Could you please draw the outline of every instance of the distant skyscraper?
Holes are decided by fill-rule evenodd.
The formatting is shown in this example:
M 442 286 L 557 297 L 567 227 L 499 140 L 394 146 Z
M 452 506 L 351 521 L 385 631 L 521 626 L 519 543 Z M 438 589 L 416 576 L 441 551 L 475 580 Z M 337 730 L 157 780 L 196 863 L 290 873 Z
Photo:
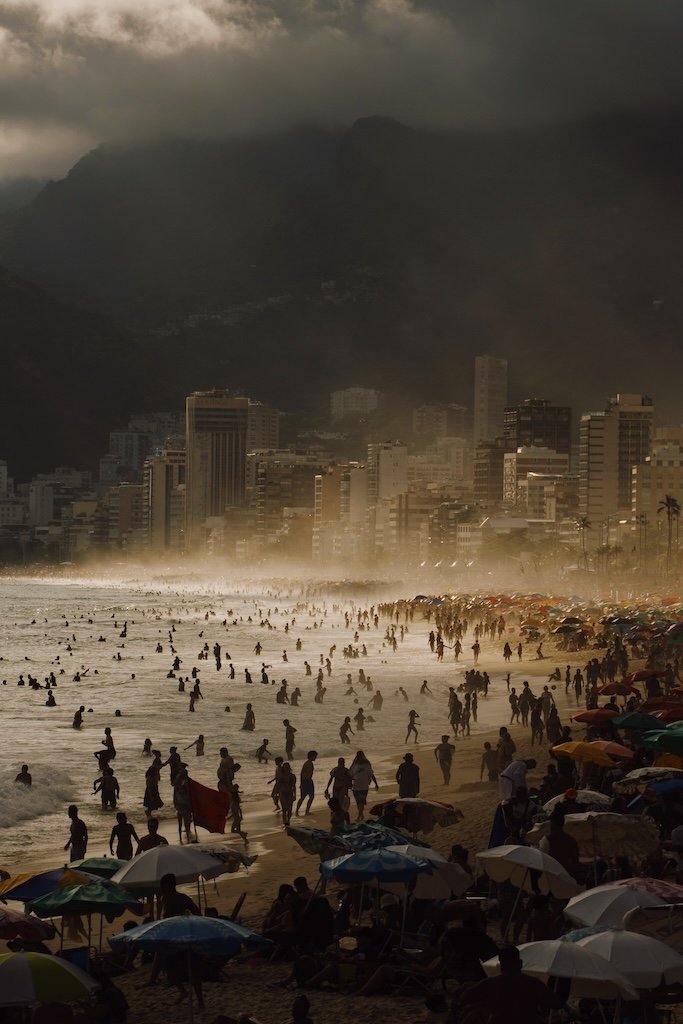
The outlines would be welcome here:
M 206 535 L 206 520 L 211 517 L 222 517 L 228 508 L 244 505 L 245 500 L 246 460 L 249 413 L 249 398 L 237 397 L 222 389 L 208 392 L 196 392 L 186 399 L 186 548 L 195 548 Z
M 426 405 L 415 408 L 413 412 L 413 432 L 418 438 L 465 437 L 465 410 L 464 406 L 440 404 L 441 405 Z
M 143 524 L 145 528 L 147 546 L 154 551 L 162 551 L 182 547 L 185 524 L 185 478 L 186 454 L 184 450 L 175 450 L 165 449 L 149 456 L 144 465 L 143 482 Z
M 475 357 L 474 416 L 474 431 L 473 438 L 475 447 L 480 444 L 494 441 L 498 437 L 503 436 L 504 414 L 507 401 L 507 383 L 508 365 L 506 360 L 488 355 Z
M 632 499 L 632 467 L 645 461 L 651 453 L 654 410 L 652 400 L 647 396 L 636 394 L 620 394 L 609 400 L 605 411 L 583 413 L 580 424 L 580 515 L 588 517 L 594 530 L 602 526 L 607 517 L 622 513 L 630 519 Z
M 509 448 L 513 451 L 521 447 L 538 447 L 549 448 L 561 454 L 571 455 L 571 440 L 572 412 L 570 407 L 553 406 L 547 399 L 527 398 L 518 406 L 505 408 L 503 436 L 510 442 Z
M 375 505 L 383 499 L 392 497 L 397 494 L 404 493 L 408 490 L 408 450 L 406 445 L 399 441 L 380 442 L 368 444 L 367 470 L 368 474 L 368 505 Z

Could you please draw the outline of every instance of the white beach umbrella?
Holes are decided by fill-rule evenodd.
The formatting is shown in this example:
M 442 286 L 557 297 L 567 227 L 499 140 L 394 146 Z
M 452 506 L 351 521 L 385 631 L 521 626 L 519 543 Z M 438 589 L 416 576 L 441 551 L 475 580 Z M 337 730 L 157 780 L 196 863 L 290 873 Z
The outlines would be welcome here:
M 170 873 L 174 874 L 178 884 L 194 882 L 201 876 L 205 878 L 213 878 L 229 870 L 226 864 L 214 857 L 191 846 L 164 845 L 142 853 L 132 859 L 112 877 L 112 881 L 120 884 L 129 889 L 151 889 L 158 888 L 162 877 Z
M 553 940 L 521 944 L 518 949 L 522 962 L 522 972 L 545 982 L 552 978 L 562 978 L 571 980 L 571 995 L 578 998 L 613 999 L 620 997 L 631 1000 L 637 999 L 637 993 L 627 980 L 606 960 L 579 945 L 561 940 Z M 500 960 L 496 957 L 481 964 L 489 977 L 500 973 Z
M 683 982 L 683 957 L 664 943 L 653 938 L 633 932 L 619 929 L 604 931 L 581 939 L 576 944 L 604 958 L 637 989 L 652 989 L 664 984 L 673 984 Z
M 476 859 L 478 864 L 488 877 L 497 883 L 508 881 L 513 885 L 531 893 L 536 891 L 563 899 L 576 895 L 580 891 L 580 887 L 557 860 L 536 848 L 517 845 L 502 845 L 477 854 Z
M 432 868 L 431 872 L 418 875 L 412 895 L 419 899 L 440 899 L 449 898 L 453 893 L 456 898 L 466 891 L 472 883 L 471 877 L 457 864 L 448 862 L 444 856 L 433 849 L 406 844 L 387 847 L 387 849 L 405 856 L 428 861 Z M 380 888 L 398 893 L 404 890 L 404 885 L 381 883 Z
M 574 838 L 578 844 L 580 857 L 584 860 L 591 860 L 600 855 L 609 857 L 620 856 L 643 858 L 659 849 L 661 842 L 658 830 L 652 821 L 646 818 L 608 812 L 589 812 L 573 813 L 565 816 L 564 829 L 566 833 Z M 530 843 L 537 843 L 550 832 L 550 820 L 537 822 L 526 837 Z
M 611 882 L 588 890 L 570 899 L 564 911 L 565 915 L 572 921 L 586 926 L 605 925 L 609 927 L 621 926 L 626 913 L 636 908 L 664 906 L 666 902 L 643 888 L 633 885 L 614 886 Z

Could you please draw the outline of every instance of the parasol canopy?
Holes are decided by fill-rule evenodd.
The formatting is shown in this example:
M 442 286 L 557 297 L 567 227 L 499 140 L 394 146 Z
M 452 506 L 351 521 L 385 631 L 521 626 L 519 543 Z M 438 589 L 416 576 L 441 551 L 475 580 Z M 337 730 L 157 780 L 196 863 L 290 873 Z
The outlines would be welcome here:
M 580 763 L 589 763 L 606 767 L 614 767 L 615 762 L 606 754 L 592 744 L 584 741 L 572 741 L 552 747 L 552 751 L 556 754 L 562 755 Z
M 609 883 L 588 890 L 571 898 L 565 908 L 564 913 L 571 921 L 590 926 L 605 925 L 612 927 L 620 927 L 623 923 L 624 917 L 628 912 L 637 908 L 660 907 L 667 903 L 644 888 L 634 885 L 617 886 Z
M 564 830 L 577 841 L 581 860 L 593 860 L 598 856 L 613 857 L 618 856 L 642 858 L 658 850 L 660 845 L 659 833 L 653 822 L 646 818 L 614 813 L 607 811 L 590 811 L 565 815 Z M 537 843 L 550 832 L 550 821 L 537 822 L 527 834 L 528 842 Z
M 92 876 L 81 870 L 75 870 L 70 867 L 62 867 L 55 869 L 24 873 L 11 877 L 0 884 L 0 897 L 25 903 L 51 892 L 62 886 L 77 885 L 98 881 L 96 877 Z
M 424 859 L 417 859 L 386 849 L 376 849 L 356 852 L 321 863 L 320 871 L 325 878 L 350 883 L 362 883 L 370 881 L 393 883 L 406 883 L 415 879 L 420 872 L 429 872 L 432 866 Z
M 0 1006 L 23 1006 L 38 1002 L 70 1002 L 87 998 L 100 987 L 88 974 L 61 958 L 47 954 L 33 953 L 8 953 L 0 956 Z
M 224 956 L 234 956 L 245 944 L 265 947 L 273 945 L 270 940 L 234 922 L 220 918 L 211 918 L 187 914 L 146 923 L 113 936 L 108 940 L 113 949 L 130 946 L 147 951 L 166 952 L 190 950 L 197 953 Z
M 477 854 L 477 863 L 487 876 L 496 882 L 508 881 L 513 885 L 527 892 L 539 891 L 544 894 L 550 894 L 562 900 L 576 894 L 580 888 L 575 881 L 554 858 L 533 847 L 509 844 L 490 849 Z
M 583 807 L 584 811 L 593 810 L 605 810 L 609 808 L 611 803 L 610 798 L 604 794 L 594 791 L 585 789 L 577 791 L 572 801 Z M 541 809 L 549 816 L 556 807 L 560 807 L 567 799 L 566 794 L 562 793 L 546 802 Z
M 41 918 L 69 915 L 84 915 L 101 914 L 110 921 L 128 911 L 135 914 L 142 914 L 144 910 L 143 904 L 119 885 L 101 879 L 88 884 L 64 887 L 30 902 L 27 908 Z
M 627 981 L 608 961 L 583 947 L 578 943 L 570 943 L 559 939 L 521 944 L 518 948 L 522 963 L 522 972 L 537 978 L 546 983 L 552 978 L 571 979 L 571 996 L 578 998 L 613 999 L 620 997 L 628 999 L 637 999 L 636 992 Z M 500 973 L 500 963 L 497 957 L 481 964 L 488 977 Z
M 112 877 L 112 881 L 129 889 L 154 889 L 159 887 L 161 878 L 167 873 L 175 874 L 178 884 L 194 882 L 201 876 L 205 878 L 214 878 L 228 870 L 225 864 L 217 858 L 199 850 L 193 846 L 179 846 L 163 845 L 141 853 L 131 860 Z
M 430 833 L 436 825 L 443 827 L 448 827 L 458 823 L 463 817 L 462 812 L 450 804 L 427 800 L 420 798 L 393 798 L 377 804 L 372 807 L 369 813 L 375 816 L 383 816 L 388 810 L 395 811 L 397 815 L 397 823 L 411 833 L 417 832 Z
M 616 792 L 623 793 L 642 791 L 652 782 L 675 778 L 683 779 L 683 769 L 671 767 L 661 767 L 651 766 L 632 770 L 624 778 L 613 783 L 613 788 Z
M 606 959 L 635 989 L 650 990 L 663 985 L 669 985 L 683 982 L 683 957 L 663 942 L 631 931 L 610 929 L 579 939 L 577 945 Z
M 55 935 L 55 928 L 50 924 L 36 917 L 3 905 L 0 909 L 0 939 L 7 940 L 19 938 L 29 942 L 39 942 L 52 939 Z

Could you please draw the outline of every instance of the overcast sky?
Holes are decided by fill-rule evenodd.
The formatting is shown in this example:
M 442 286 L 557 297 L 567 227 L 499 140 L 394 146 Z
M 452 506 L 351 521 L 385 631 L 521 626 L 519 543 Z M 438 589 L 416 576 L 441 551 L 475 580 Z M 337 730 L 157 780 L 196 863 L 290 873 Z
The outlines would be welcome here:
M 218 135 L 278 130 L 303 120 L 342 125 L 364 115 L 383 113 L 423 127 L 490 126 L 556 120 L 586 113 L 678 102 L 683 96 L 682 62 L 683 18 L 678 0 L 381 0 L 7 0 L 0 0 L 0 179 L 19 174 L 62 174 L 81 154 L 100 142 L 143 139 L 161 135 Z

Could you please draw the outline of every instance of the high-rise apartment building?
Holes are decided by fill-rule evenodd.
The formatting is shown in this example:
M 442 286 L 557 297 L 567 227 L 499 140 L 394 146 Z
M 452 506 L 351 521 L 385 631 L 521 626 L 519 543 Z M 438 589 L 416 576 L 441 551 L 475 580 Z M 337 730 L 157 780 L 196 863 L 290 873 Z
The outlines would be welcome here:
M 247 438 L 247 452 L 266 449 L 277 449 L 279 445 L 279 430 L 280 414 L 279 410 L 260 402 L 249 400 Z
M 513 451 L 521 447 L 539 447 L 551 449 L 558 453 L 570 455 L 571 449 L 572 409 L 568 407 L 551 405 L 549 399 L 527 398 L 518 406 L 505 408 L 504 417 L 503 435 Z
M 488 355 L 475 357 L 475 375 L 473 411 L 474 419 L 474 431 L 473 438 L 475 447 L 481 443 L 491 442 L 503 434 L 505 408 L 507 404 L 508 374 L 508 365 L 506 360 Z
M 192 393 L 186 401 L 186 548 L 195 548 L 206 537 L 207 519 L 224 515 L 227 509 L 242 506 L 245 499 L 247 438 L 249 415 L 249 398 L 236 397 L 223 390 Z
M 367 461 L 368 479 L 368 505 L 375 505 L 385 498 L 390 498 L 397 494 L 408 492 L 408 448 L 402 441 L 388 441 L 368 444 L 368 457 Z
M 415 408 L 413 412 L 413 432 L 417 439 L 432 439 L 450 437 L 465 438 L 465 407 L 452 404 L 440 404 L 438 405 L 425 405 Z
M 526 502 L 526 493 L 521 494 L 521 485 L 526 483 L 527 474 L 548 474 L 561 476 L 569 472 L 569 455 L 559 453 L 549 448 L 530 446 L 518 448 L 515 452 L 505 452 L 503 463 L 503 501 L 512 506 L 524 506 Z
M 473 482 L 474 498 L 478 503 L 491 506 L 500 503 L 503 497 L 503 485 L 504 457 L 506 450 L 506 442 L 500 437 L 494 441 L 478 444 L 475 449 L 473 464 Z
M 630 519 L 632 502 L 632 467 L 644 462 L 651 453 L 654 410 L 652 400 L 647 396 L 636 394 L 619 394 L 608 401 L 605 411 L 583 413 L 580 423 L 580 451 L 579 456 L 580 498 L 579 502 L 580 514 L 588 518 L 595 530 L 611 517 L 621 514 Z
M 146 534 L 146 542 L 150 550 L 159 552 L 171 549 L 179 549 L 183 546 L 185 523 L 185 480 L 186 454 L 184 450 L 175 450 L 165 449 L 152 454 L 145 463 L 143 474 L 143 522 Z

